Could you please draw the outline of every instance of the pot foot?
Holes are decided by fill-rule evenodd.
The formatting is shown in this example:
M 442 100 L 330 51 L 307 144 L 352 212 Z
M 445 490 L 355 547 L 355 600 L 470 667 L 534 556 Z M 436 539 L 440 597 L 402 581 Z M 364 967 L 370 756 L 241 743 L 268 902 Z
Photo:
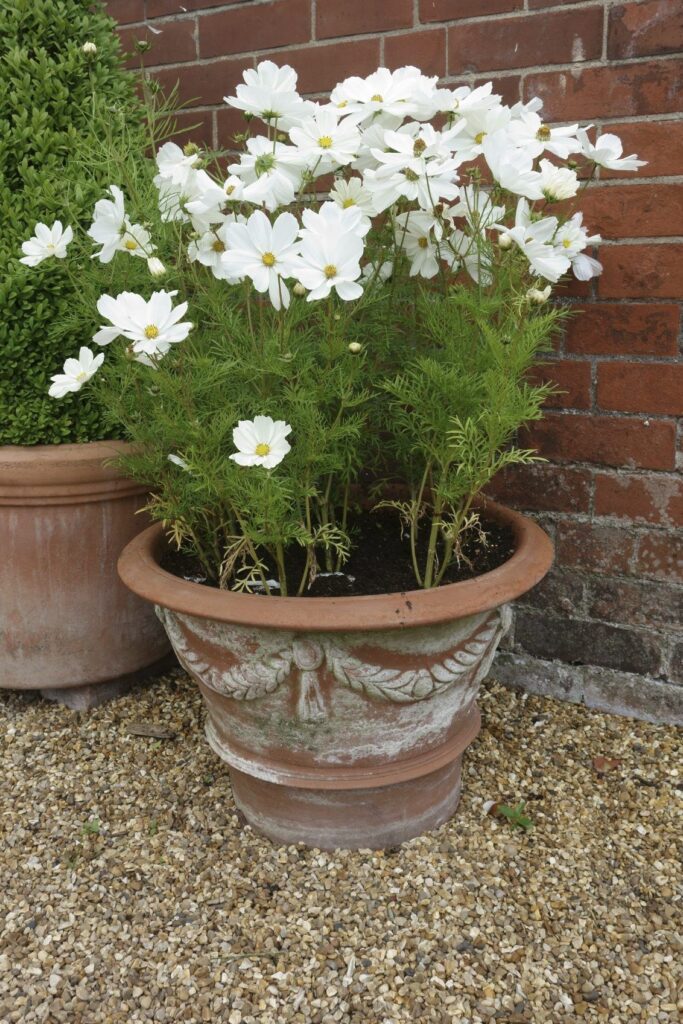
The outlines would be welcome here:
M 348 849 L 378 849 L 396 846 L 443 824 L 454 814 L 460 797 L 461 781 L 461 755 L 453 761 L 427 775 L 375 788 L 351 789 L 309 789 L 277 784 L 250 776 L 232 767 L 230 773 L 235 802 L 253 828 L 277 843 L 287 845 L 300 843 L 323 850 Z
M 155 676 L 167 671 L 178 663 L 173 655 L 166 655 L 147 667 L 112 680 L 71 687 L 41 689 L 40 693 L 43 698 L 63 705 L 72 710 L 81 711 L 96 708 L 112 700 L 123 696 L 136 686 Z

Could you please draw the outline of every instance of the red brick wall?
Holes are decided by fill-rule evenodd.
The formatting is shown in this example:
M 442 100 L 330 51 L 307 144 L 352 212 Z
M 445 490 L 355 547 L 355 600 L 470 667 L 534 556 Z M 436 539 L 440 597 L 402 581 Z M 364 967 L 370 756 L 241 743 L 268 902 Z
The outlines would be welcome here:
M 181 95 L 194 109 L 183 117 L 208 143 L 225 146 L 242 121 L 221 100 L 236 84 L 243 68 L 266 56 L 297 67 L 302 92 L 319 95 L 348 74 L 367 74 L 382 62 L 391 68 L 410 62 L 450 83 L 492 81 L 508 103 L 540 95 L 548 120 L 580 119 L 622 136 L 627 154 L 634 151 L 650 162 L 638 175 L 602 172 L 583 200 L 589 227 L 603 234 L 603 275 L 592 283 L 572 287 L 573 299 L 580 314 L 571 323 L 548 372 L 566 391 L 530 436 L 551 463 L 502 480 L 495 490 L 506 500 L 537 513 L 557 541 L 557 569 L 517 612 L 514 640 L 519 671 L 524 672 L 523 656 L 603 667 L 614 688 L 631 672 L 645 677 L 640 698 L 661 710 L 683 692 L 667 684 L 683 681 L 683 645 L 675 630 L 681 623 L 683 483 L 677 472 L 677 418 L 683 411 L 683 365 L 680 361 L 680 308 L 683 292 L 683 6 L 678 0 L 618 3 L 613 0 L 246 0 L 110 0 L 109 9 L 119 21 L 126 46 L 143 37 L 153 44 L 145 60 L 167 86 L 179 79 Z

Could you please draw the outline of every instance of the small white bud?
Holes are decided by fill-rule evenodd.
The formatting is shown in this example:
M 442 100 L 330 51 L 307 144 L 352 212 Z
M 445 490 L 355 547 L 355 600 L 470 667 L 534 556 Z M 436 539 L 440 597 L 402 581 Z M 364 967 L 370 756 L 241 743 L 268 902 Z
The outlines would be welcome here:
M 149 271 L 153 277 L 158 278 L 162 277 L 166 272 L 165 266 L 159 258 L 153 256 L 148 258 L 147 263 Z
M 551 286 L 549 284 L 543 289 L 532 288 L 527 291 L 526 296 L 529 301 L 535 304 L 542 305 L 547 301 L 551 293 Z
M 82 47 L 82 51 L 85 55 L 90 56 L 97 54 L 97 45 L 91 41 L 86 41 Z
M 357 354 L 361 352 L 363 346 L 358 342 L 351 342 L 348 346 L 349 352 L 353 354 Z
M 498 244 L 501 249 L 505 250 L 509 249 L 512 245 L 513 240 L 511 236 L 506 231 L 500 234 L 498 240 Z
M 294 294 L 300 297 L 304 296 L 306 293 L 306 288 L 300 282 L 296 282 L 293 287 Z

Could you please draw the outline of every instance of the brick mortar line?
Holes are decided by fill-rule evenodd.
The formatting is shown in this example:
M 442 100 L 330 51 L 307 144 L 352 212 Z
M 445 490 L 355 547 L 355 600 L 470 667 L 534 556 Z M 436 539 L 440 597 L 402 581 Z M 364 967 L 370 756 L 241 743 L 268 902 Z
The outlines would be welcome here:
M 579 523 L 583 525 L 596 525 L 600 526 L 613 525 L 612 523 L 605 523 L 601 520 L 618 520 L 618 524 L 623 526 L 636 535 L 635 539 L 640 542 L 646 534 L 652 533 L 661 534 L 671 530 L 670 526 L 645 522 L 625 521 L 616 516 L 600 515 L 594 516 L 586 512 L 562 512 L 554 510 L 546 511 L 535 509 L 533 513 L 544 516 L 556 525 L 561 525 L 565 523 Z M 671 580 L 672 584 L 683 588 L 682 584 L 677 580 Z M 590 569 L 583 570 L 591 573 Z M 570 568 L 568 565 L 563 568 Z
M 551 13 L 559 14 L 594 9 L 608 10 L 604 2 L 593 0 L 580 0 L 571 4 L 570 8 L 563 4 L 549 5 L 545 8 L 531 10 L 526 8 L 517 11 L 501 12 L 484 15 L 473 15 L 463 18 L 453 18 L 442 21 L 419 21 L 419 8 L 417 9 L 417 19 L 410 28 L 446 28 L 479 23 L 484 24 L 496 21 L 529 19 L 535 16 Z M 183 21 L 190 17 L 207 17 L 218 14 L 246 9 L 244 4 L 232 2 L 208 8 L 200 8 L 194 11 L 181 11 L 148 17 L 145 10 L 145 21 L 152 23 L 162 20 Z M 277 2 L 277 0 L 251 0 L 251 7 L 266 6 Z M 138 25 L 142 22 L 134 22 L 129 25 Z

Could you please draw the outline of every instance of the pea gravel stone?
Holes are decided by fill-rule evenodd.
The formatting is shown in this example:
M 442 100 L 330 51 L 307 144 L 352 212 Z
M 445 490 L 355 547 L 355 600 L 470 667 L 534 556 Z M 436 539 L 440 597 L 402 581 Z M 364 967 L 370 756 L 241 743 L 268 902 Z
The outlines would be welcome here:
M 178 672 L 109 705 L 81 714 L 15 693 L 0 695 L 0 1020 L 5 1024 L 130 1024 L 147 1021 L 234 1024 L 389 1024 L 594 1021 L 609 1024 L 665 1024 L 679 1020 L 681 985 L 680 799 L 682 791 L 681 738 L 673 729 L 614 717 L 488 684 L 481 702 L 485 727 L 466 755 L 463 796 L 457 817 L 435 832 L 388 851 L 323 853 L 299 847 L 278 848 L 248 828 L 234 809 L 227 770 L 204 742 L 202 702 L 188 677 Z M 525 833 L 484 811 L 488 800 L 524 801 L 535 828 Z M 156 725 L 167 738 L 133 735 L 139 722 Z M 610 759 L 606 770 L 597 771 L 593 758 Z

